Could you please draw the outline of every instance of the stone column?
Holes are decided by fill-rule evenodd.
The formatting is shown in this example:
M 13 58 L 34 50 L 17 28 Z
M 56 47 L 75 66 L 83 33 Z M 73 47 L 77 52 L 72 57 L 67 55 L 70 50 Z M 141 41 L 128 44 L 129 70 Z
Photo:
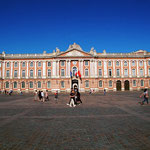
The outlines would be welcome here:
M 107 62 L 108 61 L 104 60 L 104 78 L 105 78 L 109 77 L 107 75 Z
M 131 60 L 129 60 L 129 77 L 132 77 L 131 70 Z
M 5 77 L 5 60 L 3 63 L 3 72 L 2 79 L 6 78 Z
M 90 68 L 89 72 L 91 73 L 89 73 L 90 77 L 93 77 L 93 60 L 90 59 Z
M 13 76 L 13 61 L 11 61 L 11 68 L 10 77 L 12 80 Z
M 41 78 L 46 78 L 46 61 L 43 61 L 43 70 L 42 68 L 43 72 L 43 77 Z
M 97 70 L 97 60 L 95 60 L 95 65 L 94 63 L 95 69 L 95 75 L 93 76 L 98 77 Z
M 81 76 L 84 77 L 83 70 L 83 60 L 81 60 Z
M 121 77 L 124 77 L 123 70 L 123 60 L 121 60 Z
M 56 78 L 56 60 L 53 60 L 52 69 L 52 74 L 53 76 L 51 77 Z
M 115 66 L 115 60 L 113 60 L 113 77 L 116 77 L 116 73 Z
M 71 72 L 70 68 L 71 60 L 68 60 L 68 75 L 70 78 L 70 70 Z
M 58 79 L 60 75 L 59 74 L 59 70 L 60 60 L 58 60 L 57 63 L 57 73 Z
M 21 74 L 20 70 L 21 72 L 20 65 L 20 61 L 18 62 L 19 66 L 18 78 L 20 79 L 20 72 Z
M 137 62 L 137 77 L 139 77 L 139 64 L 138 60 L 136 60 Z
M 146 60 L 144 60 L 144 67 L 145 73 L 145 77 L 147 77 L 147 67 Z
M 34 66 L 35 64 L 34 70 L 35 68 L 34 73 L 34 78 L 36 78 L 36 71 L 37 71 L 36 67 L 37 69 L 36 64 L 37 64 L 35 60 L 34 62 Z
M 65 74 L 66 72 L 66 79 L 68 76 L 68 60 L 66 60 L 66 69 Z
M 28 61 L 26 62 L 27 66 L 27 73 L 26 77 L 28 80 Z

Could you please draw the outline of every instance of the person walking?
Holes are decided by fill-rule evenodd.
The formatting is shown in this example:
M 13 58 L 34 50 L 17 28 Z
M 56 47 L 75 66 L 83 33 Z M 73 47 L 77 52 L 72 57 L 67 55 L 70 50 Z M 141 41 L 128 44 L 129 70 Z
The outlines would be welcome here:
M 48 101 L 49 101 L 48 92 L 48 90 L 46 90 L 45 95 L 45 100 Z
M 69 106 L 71 107 L 75 107 L 76 106 L 75 103 L 75 93 L 73 89 L 72 90 L 70 94 L 70 101 Z
M 44 92 L 42 90 L 41 92 L 42 102 L 45 102 Z
M 58 101 L 58 91 L 56 91 L 55 94 L 55 103 L 59 102 Z
M 42 99 L 41 95 L 41 91 L 39 91 L 38 94 L 39 101 L 41 101 L 41 97 Z
M 140 96 L 141 97 L 139 98 L 144 97 L 144 99 L 141 103 L 141 105 L 144 105 L 145 100 L 146 101 L 148 105 L 149 101 L 148 103 L 148 96 L 149 98 L 148 94 L 148 90 L 146 88 L 144 91 Z
M 104 97 L 106 94 L 106 89 L 104 87 Z

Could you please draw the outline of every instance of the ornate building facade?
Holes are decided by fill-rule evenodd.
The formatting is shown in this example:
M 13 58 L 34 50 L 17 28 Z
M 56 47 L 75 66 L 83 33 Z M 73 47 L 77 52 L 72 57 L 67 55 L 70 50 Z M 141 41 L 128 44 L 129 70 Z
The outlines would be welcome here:
M 69 47 L 66 51 L 62 52 L 57 48 L 51 53 L 46 53 L 44 50 L 43 54 L 7 54 L 6 55 L 4 51 L 0 56 L 0 90 L 2 91 L 6 90 L 21 91 L 19 90 L 28 92 L 36 90 L 46 90 L 54 92 L 55 90 L 69 92 L 71 88 L 76 84 L 81 92 L 89 91 L 91 89 L 98 91 L 104 90 L 104 88 L 107 90 L 117 91 L 132 90 L 138 90 L 150 87 L 150 53 L 144 50 L 139 50 L 135 52 L 129 53 L 106 53 L 105 49 L 102 53 L 98 53 L 93 48 L 88 52 L 83 51 L 81 47 L 74 43 L 74 44 L 69 46 Z M 78 78 L 74 75 L 80 71 L 81 77 L 82 78 Z M 72 78 L 70 77 L 72 73 Z

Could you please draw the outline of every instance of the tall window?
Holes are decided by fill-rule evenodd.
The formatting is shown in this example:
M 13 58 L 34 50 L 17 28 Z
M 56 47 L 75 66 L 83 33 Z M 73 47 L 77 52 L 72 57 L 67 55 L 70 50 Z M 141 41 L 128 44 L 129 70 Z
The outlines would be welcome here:
M 33 67 L 33 62 L 30 62 L 30 67 Z
M 120 69 L 117 69 L 117 77 L 121 76 L 120 75 Z
M 51 62 L 47 62 L 47 66 L 50 67 L 51 67 Z
M 2 64 L 0 61 L 0 66 L 1 68 Z
M 51 69 L 48 69 L 48 77 L 51 77 Z
M 99 83 L 99 87 L 102 87 L 102 80 L 100 80 Z
M 14 77 L 17 77 L 18 75 L 18 71 L 16 70 L 14 70 Z
M 133 80 L 133 87 L 136 87 L 136 80 Z
M 30 70 L 30 76 L 32 79 L 33 75 L 33 70 Z
M 51 82 L 49 80 L 47 83 L 47 88 L 51 88 Z
M 6 77 L 10 77 L 10 71 L 8 69 L 6 72 Z
M 17 82 L 14 82 L 14 88 L 17 88 Z
M 140 69 L 140 76 L 143 76 L 143 69 Z
M 112 81 L 110 79 L 109 83 L 109 87 L 112 87 Z
M 128 76 L 128 69 L 124 69 L 124 76 Z
M 38 70 L 38 77 L 41 77 L 41 70 Z
M 64 81 L 61 81 L 61 88 L 65 88 L 65 86 Z
M 18 65 L 18 63 L 16 61 L 14 64 L 14 67 L 17 67 Z
M 24 80 L 21 84 L 21 87 L 24 88 L 25 88 L 25 84 Z
M 109 78 L 110 77 L 112 76 L 112 69 L 108 69 Z
M 132 61 L 132 66 L 135 66 L 135 61 Z
M 22 67 L 25 67 L 25 62 L 22 62 Z
M 61 76 L 64 77 L 65 75 L 65 70 L 63 69 L 61 69 Z
M 102 69 L 99 69 L 99 75 L 101 78 L 102 74 Z
M 41 88 L 41 82 L 39 80 L 38 82 L 37 85 L 38 83 L 37 87 L 40 88 Z
M 124 61 L 124 66 L 127 66 L 127 61 Z
M 136 76 L 136 70 L 134 69 L 132 69 L 132 76 Z
M 149 59 L 148 64 L 150 67 L 150 61 Z
M 65 61 L 61 61 L 61 66 L 65 66 Z
M 10 68 L 10 63 L 8 61 L 6 64 L 7 69 L 9 66 Z
M 108 66 L 111 66 L 112 64 L 110 60 L 108 63 Z
M 38 62 L 38 67 L 41 67 L 41 62 Z
M 100 61 L 98 61 L 98 66 L 102 66 L 102 62 Z
M 119 61 L 116 61 L 116 66 L 119 66 Z
M 150 77 L 150 67 L 148 70 L 148 74 Z
M 139 64 L 139 66 L 143 66 L 143 61 L 140 61 Z
M 25 78 L 25 70 L 22 70 L 22 77 Z
M 34 82 L 30 81 L 29 86 L 31 88 L 33 88 L 33 83 Z
M 85 69 L 85 76 L 88 76 L 89 75 L 88 70 L 89 69 Z
M 87 79 L 85 82 L 85 87 L 88 88 L 89 86 L 89 81 Z
M 9 88 L 9 82 L 6 82 L 5 85 L 6 88 Z
M 75 76 L 76 71 L 77 73 L 77 68 L 75 67 L 72 68 L 73 76 Z
M 85 66 L 88 66 L 88 62 L 89 61 L 85 60 Z
M 144 80 L 141 80 L 141 85 L 143 88 L 144 84 Z

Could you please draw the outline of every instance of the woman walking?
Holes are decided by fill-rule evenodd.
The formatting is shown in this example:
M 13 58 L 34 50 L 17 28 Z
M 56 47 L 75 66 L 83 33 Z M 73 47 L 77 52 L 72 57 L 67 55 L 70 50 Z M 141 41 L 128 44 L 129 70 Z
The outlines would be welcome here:
M 144 99 L 141 103 L 141 105 L 144 105 L 145 100 L 146 101 L 148 105 L 148 96 L 149 98 L 148 94 L 148 90 L 146 89 L 145 88 L 144 93 L 143 92 L 140 96 L 140 98 L 144 96 Z

